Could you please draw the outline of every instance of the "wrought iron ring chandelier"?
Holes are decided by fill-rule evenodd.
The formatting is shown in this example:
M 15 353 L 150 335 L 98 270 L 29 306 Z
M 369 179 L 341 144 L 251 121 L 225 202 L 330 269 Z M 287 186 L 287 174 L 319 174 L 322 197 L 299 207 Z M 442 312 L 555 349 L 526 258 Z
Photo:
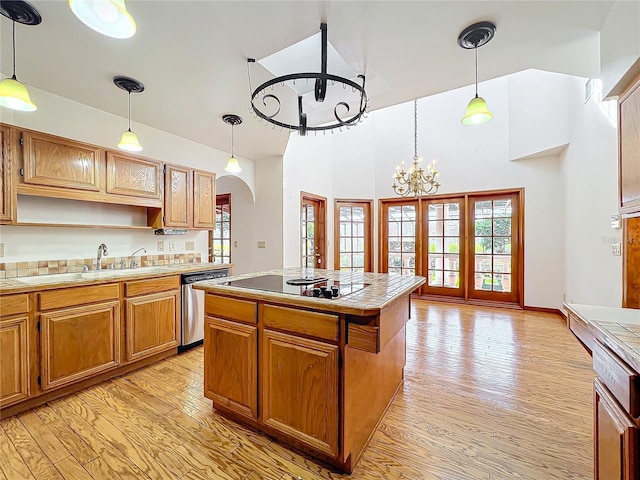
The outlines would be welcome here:
M 310 132 L 326 131 L 337 128 L 354 126 L 364 118 L 368 107 L 368 101 L 365 89 L 365 75 L 357 75 L 362 81 L 362 85 L 343 77 L 327 73 L 327 23 L 322 23 L 320 27 L 322 47 L 321 54 L 321 72 L 294 73 L 277 77 L 263 83 L 254 90 L 251 85 L 250 64 L 256 62 L 252 57 L 247 60 L 251 104 L 251 108 L 259 119 L 263 119 L 275 126 L 298 131 L 299 135 L 303 136 Z M 324 102 L 328 88 L 336 85 L 341 86 L 345 89 L 349 88 L 352 92 L 357 94 L 357 113 L 349 115 L 354 101 L 338 101 L 333 109 L 334 120 L 323 125 L 310 125 L 307 116 L 303 108 L 303 96 L 298 94 L 297 98 L 298 108 L 298 123 L 294 124 L 279 119 L 282 103 L 278 95 L 271 93 L 278 84 L 284 88 L 288 81 L 295 85 L 296 81 L 314 81 L 314 93 L 316 102 Z M 266 113 L 270 103 L 275 111 L 274 113 Z

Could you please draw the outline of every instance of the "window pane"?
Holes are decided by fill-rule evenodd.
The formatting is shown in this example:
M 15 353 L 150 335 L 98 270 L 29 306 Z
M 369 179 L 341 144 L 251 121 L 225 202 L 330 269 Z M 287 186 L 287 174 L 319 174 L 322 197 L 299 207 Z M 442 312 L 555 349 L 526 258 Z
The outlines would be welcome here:
M 458 237 L 460 234 L 460 222 L 457 220 L 452 220 L 448 221 L 444 221 L 444 235 L 447 236 L 453 236 Z
M 492 272 L 492 255 L 475 255 L 475 272 Z
M 364 243 L 365 243 L 363 238 L 357 238 L 353 240 L 353 251 L 356 252 L 364 252 Z
M 349 254 L 344 254 L 344 253 L 340 255 L 340 267 L 351 267 L 351 255 Z
M 353 254 L 353 266 L 356 267 L 363 267 L 364 265 L 364 254 L 362 253 L 357 253 Z
M 492 278 L 490 274 L 476 273 L 474 276 L 474 290 L 492 290 L 491 278 Z
M 505 255 L 495 255 L 493 258 L 493 262 L 494 266 L 493 271 L 498 272 L 511 273 L 511 256 Z
M 475 219 L 489 218 L 493 217 L 492 216 L 492 201 L 481 201 L 479 202 L 475 202 Z
M 492 237 L 475 237 L 475 254 L 489 253 L 493 252 L 492 251 Z
M 511 218 L 497 218 L 493 220 L 493 234 L 497 236 L 507 236 L 511 235 Z
M 415 216 L 416 210 L 415 206 L 409 205 L 403 205 L 402 208 L 402 220 L 405 221 L 415 221 Z
M 352 207 L 352 220 L 355 221 L 364 222 L 364 207 Z
M 351 231 L 352 231 L 350 223 L 342 223 L 341 222 L 340 227 L 341 236 L 351 236 Z
M 314 252 L 314 240 L 312 239 L 308 239 L 310 240 L 306 240 L 307 249 L 307 253 L 308 255 L 312 255 Z
M 401 210 L 402 212 L 401 206 L 390 206 L 388 210 L 388 219 L 391 221 L 399 221 L 401 218 Z
M 428 275 L 428 285 L 431 286 L 442 287 L 443 285 L 443 272 L 438 270 L 429 270 Z
M 392 254 L 390 253 L 388 257 L 388 266 L 391 267 L 401 267 L 402 265 L 402 259 L 401 254 L 395 254 L 397 253 Z
M 401 274 L 401 269 L 399 268 L 390 268 L 392 267 L 388 268 L 388 273 L 391 274 Z
M 389 222 L 389 236 L 396 236 L 400 235 L 401 231 L 401 226 L 400 222 Z
M 444 259 L 444 269 L 447 270 L 455 271 L 459 271 L 460 267 L 459 262 L 459 255 L 455 254 L 445 254 Z
M 314 219 L 314 208 L 312 205 L 308 205 L 310 206 L 307 206 L 307 220 L 309 221 L 313 221 Z
M 433 220 L 428 222 L 428 234 L 431 236 L 441 236 L 443 233 L 443 221 L 433 221 Z
M 493 245 L 494 253 L 499 254 L 511 254 L 511 237 L 494 237 L 493 241 Z
M 475 236 L 492 236 L 492 221 L 489 219 L 482 220 L 475 220 Z
M 411 240 L 404 240 L 402 243 L 402 251 L 411 253 L 415 252 L 415 243 L 413 239 Z
M 504 292 L 511 292 L 511 286 L 512 276 L 508 274 L 502 274 L 502 287 Z
M 502 199 L 500 200 L 495 200 L 493 203 L 493 217 L 510 217 L 512 213 L 511 200 L 507 199 Z
M 356 223 L 354 224 L 353 225 L 353 230 L 354 228 L 353 236 L 364 237 L 364 223 Z
M 341 247 L 343 246 L 345 247 L 340 249 L 343 251 L 348 252 L 352 251 L 352 242 L 351 238 L 343 238 L 345 239 L 341 239 Z
M 340 207 L 339 212 L 341 222 L 342 221 L 350 221 L 351 219 L 351 207 Z
M 459 219 L 460 217 L 460 207 L 458 203 L 447 203 L 449 204 L 445 204 L 444 208 L 445 212 L 445 218 L 448 219 Z
M 439 237 L 434 237 L 436 238 L 430 238 L 428 239 L 429 249 L 429 253 L 442 253 L 443 251 L 443 239 Z
M 432 269 L 442 270 L 444 265 L 443 256 L 441 255 L 437 255 L 431 254 L 428 256 L 429 262 L 429 268 Z
M 459 288 L 459 272 L 448 271 L 444 273 L 444 287 L 449 288 Z
M 433 220 L 442 219 L 443 217 L 443 205 L 441 204 L 430 204 L 428 210 L 428 216 L 429 220 Z
M 402 222 L 402 235 L 405 236 L 415 236 L 415 224 L 412 222 Z
M 449 253 L 459 253 L 460 249 L 459 242 L 459 238 L 447 237 L 446 236 L 444 240 L 445 244 L 445 251 Z
M 402 269 L 402 275 L 407 275 L 411 276 L 415 275 L 415 271 L 412 267 L 411 269 Z
M 493 291 L 503 292 L 502 279 L 502 274 L 494 274 L 493 277 Z
M 222 233 L 222 238 L 228 239 L 229 237 L 230 239 L 230 230 L 228 229 L 224 229 Z
M 400 252 L 401 250 L 401 239 L 397 237 L 393 237 L 395 238 L 389 238 L 389 249 L 388 247 L 389 252 Z

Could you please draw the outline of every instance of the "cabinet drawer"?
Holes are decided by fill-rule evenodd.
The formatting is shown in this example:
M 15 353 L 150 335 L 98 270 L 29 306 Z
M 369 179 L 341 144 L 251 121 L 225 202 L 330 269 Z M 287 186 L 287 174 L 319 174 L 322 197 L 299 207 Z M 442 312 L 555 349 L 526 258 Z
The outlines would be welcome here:
M 14 295 L 3 296 L 0 300 L 0 315 L 5 316 L 14 315 L 28 312 L 29 308 L 29 294 L 18 294 Z
M 569 312 L 568 325 L 573 334 L 591 351 L 593 351 L 595 339 L 589 330 L 587 324 L 582 320 L 578 317 Z
M 119 288 L 117 283 L 112 284 L 89 286 L 47 291 L 37 293 L 39 311 L 89 304 L 110 300 L 115 300 L 119 299 Z
M 337 342 L 338 340 L 338 330 L 339 316 L 306 311 L 269 305 L 261 305 L 261 314 L 265 328 L 269 328 L 291 332 Z
M 169 277 L 164 277 L 141 280 L 125 282 L 125 296 L 130 297 L 171 290 L 180 288 L 180 280 L 179 276 L 171 276 Z
M 205 302 L 205 313 L 209 316 L 225 318 L 251 324 L 255 324 L 257 321 L 256 314 L 257 306 L 256 302 L 249 301 L 220 296 L 212 294 L 207 294 Z
M 598 342 L 594 342 L 593 357 L 593 369 L 599 376 L 601 380 L 615 397 L 623 408 L 632 416 L 636 417 L 640 415 L 639 380 L 638 374 L 632 370 L 614 354 Z

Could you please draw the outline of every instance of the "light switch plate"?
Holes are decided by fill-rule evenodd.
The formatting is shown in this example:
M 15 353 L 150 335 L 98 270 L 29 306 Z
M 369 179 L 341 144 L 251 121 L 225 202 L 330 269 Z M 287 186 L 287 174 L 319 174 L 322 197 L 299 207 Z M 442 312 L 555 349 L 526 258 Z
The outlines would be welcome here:
M 170 241 L 169 244 L 169 251 L 175 251 L 176 249 L 176 242 L 172 241 Z
M 258 248 L 266 248 L 266 241 L 258 241 Z
M 190 251 L 194 250 L 194 242 L 192 241 L 185 241 L 185 250 Z
M 158 241 L 157 244 L 157 251 L 164 251 L 164 241 Z
M 4 257 L 5 253 L 5 245 L 4 243 L 0 243 L 0 257 Z
M 619 243 L 614 243 L 611 245 L 612 249 L 612 255 L 619 256 L 621 255 L 621 244 Z

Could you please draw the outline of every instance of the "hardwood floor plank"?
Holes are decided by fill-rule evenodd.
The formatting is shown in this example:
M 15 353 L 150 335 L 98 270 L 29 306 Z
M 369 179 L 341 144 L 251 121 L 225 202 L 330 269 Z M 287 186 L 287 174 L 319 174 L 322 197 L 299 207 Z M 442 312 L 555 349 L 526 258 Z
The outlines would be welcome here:
M 61 473 L 65 480 L 94 480 L 90 474 L 83 467 L 73 456 L 69 456 L 62 460 L 57 463 L 56 466 L 60 473 Z
M 7 479 L 15 479 L 36 480 L 11 441 L 8 437 L 3 428 L 0 428 L 0 468 Z
M 33 411 L 29 411 L 18 416 L 18 418 L 41 448 L 45 454 L 54 464 L 71 455 L 70 453 L 53 432 L 42 421 Z
M 163 414 L 175 408 L 175 407 L 167 403 L 156 396 L 151 394 L 147 391 L 132 384 L 133 383 L 126 382 L 121 378 L 116 378 L 111 381 L 132 395 L 136 397 L 145 404 L 158 413 Z
M 2 427 L 34 477 L 38 480 L 63 480 L 51 461 L 45 454 L 21 422 L 14 416 L 2 421 Z
M 45 405 L 34 410 L 36 414 L 55 434 L 58 439 L 82 466 L 83 465 L 98 457 L 98 454 L 66 424 L 53 410 L 51 407 Z
M 86 469 L 94 480 L 121 480 L 121 478 L 115 470 L 110 467 L 108 463 L 101 458 L 98 457 L 84 465 L 85 471 Z

